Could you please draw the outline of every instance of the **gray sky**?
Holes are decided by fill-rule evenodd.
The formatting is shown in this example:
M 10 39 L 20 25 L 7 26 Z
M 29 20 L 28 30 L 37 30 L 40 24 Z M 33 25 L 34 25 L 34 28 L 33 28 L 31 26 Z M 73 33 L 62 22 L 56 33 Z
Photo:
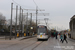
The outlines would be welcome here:
M 50 13 L 50 15 L 48 16 L 38 16 L 38 18 L 42 18 L 40 19 L 46 18 L 46 17 L 50 19 L 52 21 L 49 21 L 49 23 L 53 23 L 49 25 L 52 26 L 57 27 L 65 29 L 69 28 L 69 23 L 70 19 L 75 13 L 75 0 L 34 0 L 38 6 L 40 9 L 44 9 L 45 11 L 42 12 L 45 13 Z M 11 8 L 11 2 L 13 2 L 12 0 L 0 0 L 0 11 L 5 17 L 6 15 L 6 19 L 10 19 L 10 14 L 11 10 L 10 12 Z M 33 1 L 33 0 L 13 0 L 16 2 L 21 5 L 22 5 L 23 8 L 28 9 L 35 9 L 36 7 Z M 15 8 L 15 4 L 16 5 L 14 2 L 14 9 Z M 34 18 L 34 17 L 33 16 L 33 18 Z

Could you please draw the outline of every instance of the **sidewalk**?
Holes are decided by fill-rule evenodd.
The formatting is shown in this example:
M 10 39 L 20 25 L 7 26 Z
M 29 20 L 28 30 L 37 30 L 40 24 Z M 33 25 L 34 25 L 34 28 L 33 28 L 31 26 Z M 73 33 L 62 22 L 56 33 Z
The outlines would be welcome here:
M 75 42 L 75 40 L 70 38 L 67 39 L 73 42 Z
M 0 39 L 0 42 L 11 42 L 16 41 L 20 41 L 24 39 L 35 37 L 37 36 L 29 36 L 23 37 L 25 36 L 21 37 L 17 37 L 16 39 L 14 38 L 10 40 L 9 39 L 5 40 L 6 39 Z
M 6 37 L 4 36 L 0 36 L 0 39 L 4 39 Z

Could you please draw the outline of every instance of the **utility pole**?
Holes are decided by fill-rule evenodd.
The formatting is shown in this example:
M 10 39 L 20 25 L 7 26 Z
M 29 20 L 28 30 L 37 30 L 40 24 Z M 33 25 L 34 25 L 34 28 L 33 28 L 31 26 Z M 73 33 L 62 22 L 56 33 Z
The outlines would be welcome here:
M 22 38 L 23 28 L 23 10 L 22 8 L 22 13 L 21 24 L 21 36 Z
M 20 10 L 19 21 L 19 35 L 21 32 L 21 27 L 20 29 L 21 23 L 21 7 L 20 5 Z
M 27 32 L 28 26 L 28 13 L 27 11 L 26 23 L 26 33 L 28 37 L 28 30 Z
M 37 5 L 36 7 L 36 34 L 37 32 L 37 19 L 38 9 L 37 11 L 38 7 Z
M 18 6 L 16 6 L 16 18 L 15 29 L 15 38 L 16 40 L 17 28 L 17 18 Z
M 30 36 L 32 33 L 32 13 L 30 13 L 31 15 L 30 26 Z
M 10 32 L 10 38 L 9 38 L 11 41 L 12 31 L 12 21 L 13 9 L 13 3 L 11 3 L 11 21 Z

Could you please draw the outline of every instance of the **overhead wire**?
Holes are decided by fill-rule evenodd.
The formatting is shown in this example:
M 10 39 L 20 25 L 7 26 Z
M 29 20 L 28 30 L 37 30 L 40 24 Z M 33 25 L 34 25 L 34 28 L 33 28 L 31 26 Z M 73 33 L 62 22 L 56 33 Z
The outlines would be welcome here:
M 13 0 L 12 0 L 14 4 L 18 4 L 16 5 L 21 6 L 24 10 L 25 8 L 25 6 L 24 5 L 20 5 L 20 4 Z
M 40 9 L 34 0 L 33 0 L 34 4 Z M 46 15 L 41 11 L 43 13 L 44 17 Z
M 40 9 L 34 0 L 33 0 L 34 4 Z M 41 11 L 43 13 L 44 17 L 46 15 Z M 49 27 L 49 26 L 48 25 L 48 27 Z
M 21 6 L 24 10 L 24 7 L 16 2 L 17 1 L 12 0 L 13 2 L 14 3 L 18 5 L 19 6 Z M 36 2 L 33 0 L 34 4 L 40 9 Z M 40 12 L 42 12 L 45 17 L 45 14 L 40 10 Z
M 36 6 L 38 6 L 34 0 L 33 1 Z
M 22 6 L 19 4 L 13 0 L 12 1 L 19 6 Z

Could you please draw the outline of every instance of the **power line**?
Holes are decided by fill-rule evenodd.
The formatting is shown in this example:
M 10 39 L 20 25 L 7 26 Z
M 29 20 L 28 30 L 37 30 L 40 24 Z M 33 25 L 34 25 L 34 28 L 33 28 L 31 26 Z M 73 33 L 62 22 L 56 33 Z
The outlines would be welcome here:
M 40 9 L 34 0 L 33 0 L 34 4 Z M 44 17 L 46 15 L 41 11 L 43 13 Z
M 16 2 L 17 1 L 12 0 L 14 3 L 20 6 L 24 9 L 24 7 Z M 40 9 L 34 0 L 33 1 L 38 8 Z M 43 14 L 45 17 L 45 14 L 40 10 Z
M 12 0 L 13 2 L 14 3 L 17 4 L 18 6 L 21 6 L 24 9 L 25 6 L 24 5 L 21 5 L 15 1 L 16 1 Z M 24 6 L 24 7 L 23 6 Z M 27 6 L 26 6 L 27 7 Z
M 12 0 L 14 3 L 20 6 L 22 6 L 16 2 L 13 0 Z
M 16 2 L 17 1 L 12 0 L 14 3 L 22 7 L 23 9 L 24 7 Z M 34 0 L 33 1 L 38 8 L 40 9 Z M 40 10 L 43 14 L 45 17 L 45 14 Z
M 32 1 L 34 2 L 36 6 L 38 6 L 34 0 Z

